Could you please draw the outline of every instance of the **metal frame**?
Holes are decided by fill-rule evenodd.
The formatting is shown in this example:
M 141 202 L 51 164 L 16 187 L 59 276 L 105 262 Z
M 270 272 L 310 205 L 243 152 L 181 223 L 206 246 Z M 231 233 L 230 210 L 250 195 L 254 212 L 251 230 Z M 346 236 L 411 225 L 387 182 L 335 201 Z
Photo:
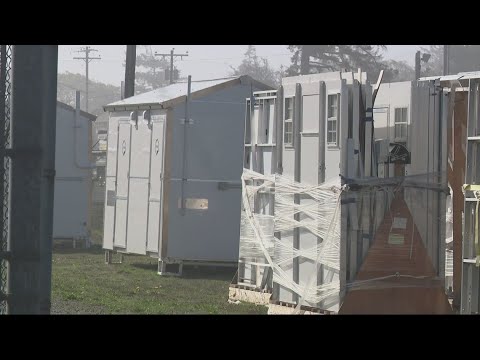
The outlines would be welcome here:
M 0 229 L 1 233 L 0 244 L 0 251 L 5 254 L 8 250 L 8 202 L 9 198 L 8 194 L 9 174 L 9 159 L 5 157 L 5 151 L 9 144 L 10 114 L 10 103 L 9 99 L 10 85 L 11 46 L 7 45 L 0 45 L 0 157 L 3 163 L 0 167 L 0 204 L 1 208 L 0 217 Z M 8 261 L 4 256 L 0 256 L 0 314 L 6 314 L 8 309 L 6 298 L 8 293 Z M 9 51 L 10 56 L 7 55 L 7 51 Z
M 278 131 L 279 124 L 283 128 L 284 121 L 283 112 L 285 104 L 280 90 L 272 91 L 260 91 L 252 93 L 253 97 L 247 98 L 246 111 L 245 134 L 245 140 L 249 136 L 250 142 L 244 144 L 244 168 L 248 168 L 260 173 L 269 174 L 278 170 L 280 160 L 278 156 L 278 151 L 279 143 L 283 143 L 283 133 Z M 237 285 L 247 287 L 256 291 L 271 290 L 271 270 L 268 264 L 264 258 L 259 258 L 243 257 L 240 250 L 238 265 L 238 270 Z M 270 151 L 272 160 L 269 172 L 265 167 L 264 151 Z M 269 131 L 266 143 L 259 142 L 259 131 L 265 129 L 266 127 Z M 273 125 L 270 129 L 270 118 L 266 118 L 264 109 L 269 108 L 273 105 L 273 115 L 268 111 L 268 115 L 273 116 Z M 260 211 L 260 203 L 259 199 L 255 199 L 254 204 L 254 213 Z M 274 210 L 272 197 L 269 202 L 269 209 L 272 216 Z M 248 153 L 250 160 L 247 165 L 245 160 Z M 268 137 L 273 139 L 269 142 Z
M 480 269 L 477 264 L 478 255 L 475 248 L 478 241 L 478 235 L 476 225 L 480 214 L 476 210 L 480 200 L 475 193 L 475 187 L 471 191 L 468 187 L 465 192 L 464 213 L 464 226 L 462 256 L 462 279 L 461 302 L 461 314 L 480 314 Z M 465 184 L 468 185 L 478 186 L 480 179 L 480 168 L 477 163 L 480 159 L 480 138 L 479 134 L 480 130 L 480 79 L 469 79 L 468 90 L 467 140 L 467 144 L 465 174 Z

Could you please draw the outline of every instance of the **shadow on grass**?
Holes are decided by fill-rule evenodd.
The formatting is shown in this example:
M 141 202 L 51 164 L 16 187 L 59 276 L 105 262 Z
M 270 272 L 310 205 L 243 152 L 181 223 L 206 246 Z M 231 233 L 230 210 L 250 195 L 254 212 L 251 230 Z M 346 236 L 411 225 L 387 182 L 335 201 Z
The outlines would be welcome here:
M 157 263 L 156 262 L 154 263 L 130 263 L 129 265 L 133 267 L 145 270 L 157 271 L 158 267 Z
M 191 279 L 216 280 L 231 281 L 235 274 L 236 268 L 223 267 L 205 266 L 200 266 L 196 267 L 192 265 L 183 265 L 183 272 L 180 278 Z M 144 263 L 131 263 L 130 266 L 137 268 L 156 272 L 158 268 L 157 263 L 152 264 Z
M 76 248 L 59 246 L 55 246 L 54 248 L 53 246 L 53 253 L 56 254 L 96 254 L 96 255 L 100 254 L 104 254 L 104 249 L 100 246 L 93 246 L 87 249 L 85 248 Z
M 224 267 L 202 266 L 197 267 L 191 266 L 184 266 L 183 271 L 182 277 L 190 279 L 211 279 L 227 281 L 231 281 L 235 274 L 237 268 Z

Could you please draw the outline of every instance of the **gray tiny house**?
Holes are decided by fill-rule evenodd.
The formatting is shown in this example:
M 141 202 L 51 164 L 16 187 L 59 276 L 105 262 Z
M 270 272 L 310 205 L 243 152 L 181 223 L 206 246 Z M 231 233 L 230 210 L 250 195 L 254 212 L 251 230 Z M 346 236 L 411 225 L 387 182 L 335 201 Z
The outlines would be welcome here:
M 53 241 L 72 241 L 74 248 L 77 242 L 83 243 L 85 247 L 90 245 L 90 219 L 89 215 L 91 208 L 90 202 L 92 187 L 91 177 L 92 167 L 90 153 L 92 145 L 91 131 L 92 125 L 96 120 L 96 116 L 80 110 L 80 104 L 78 100 L 75 108 L 61 102 L 57 102 L 56 121 L 55 178 L 54 201 Z
M 199 81 L 192 81 L 190 96 L 188 96 L 188 83 L 177 83 L 107 105 L 104 109 L 110 113 L 109 117 L 104 234 L 103 244 L 108 262 L 112 252 L 146 255 L 159 258 L 159 274 L 172 272 L 167 266 L 177 268 L 174 273 L 181 273 L 182 265 L 187 262 L 224 264 L 235 263 L 238 259 L 241 201 L 241 182 L 246 99 L 253 91 L 266 90 L 271 88 L 247 76 L 233 78 Z

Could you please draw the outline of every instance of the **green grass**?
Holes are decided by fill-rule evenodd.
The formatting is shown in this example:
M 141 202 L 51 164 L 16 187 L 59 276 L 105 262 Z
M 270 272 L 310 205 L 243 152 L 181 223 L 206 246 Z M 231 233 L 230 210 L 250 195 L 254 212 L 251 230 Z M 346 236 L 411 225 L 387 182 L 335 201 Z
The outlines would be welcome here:
M 91 238 L 93 244 L 97 245 L 101 245 L 103 240 L 103 229 L 92 229 Z
M 57 250 L 53 252 L 52 289 L 52 313 L 136 314 L 266 314 L 267 307 L 243 303 L 238 305 L 228 303 L 228 287 L 235 273 L 235 269 L 225 268 L 202 268 L 184 267 L 182 278 L 157 275 L 157 260 L 143 256 L 125 256 L 122 264 L 105 265 L 103 250 L 97 248 L 88 250 Z

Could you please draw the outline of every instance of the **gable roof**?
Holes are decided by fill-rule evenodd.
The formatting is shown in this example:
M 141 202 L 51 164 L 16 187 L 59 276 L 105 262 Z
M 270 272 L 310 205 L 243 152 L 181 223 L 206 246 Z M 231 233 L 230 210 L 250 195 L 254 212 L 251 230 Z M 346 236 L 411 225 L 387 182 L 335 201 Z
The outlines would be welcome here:
M 69 111 L 75 112 L 76 109 L 73 107 L 69 105 L 64 103 L 57 100 L 57 106 L 66 110 L 71 110 Z M 97 119 L 97 116 L 87 112 L 80 110 L 80 114 L 84 117 L 88 118 L 89 120 L 94 121 Z
M 181 102 L 185 101 L 188 90 L 188 82 L 179 82 L 151 91 L 124 99 L 104 106 L 105 111 L 123 110 L 145 106 L 148 108 L 153 106 L 163 108 L 167 108 Z M 192 98 L 197 98 L 228 87 L 240 84 L 250 84 L 261 90 L 271 90 L 273 88 L 254 79 L 247 75 L 243 76 L 208 80 L 194 81 L 191 82 L 191 94 Z

